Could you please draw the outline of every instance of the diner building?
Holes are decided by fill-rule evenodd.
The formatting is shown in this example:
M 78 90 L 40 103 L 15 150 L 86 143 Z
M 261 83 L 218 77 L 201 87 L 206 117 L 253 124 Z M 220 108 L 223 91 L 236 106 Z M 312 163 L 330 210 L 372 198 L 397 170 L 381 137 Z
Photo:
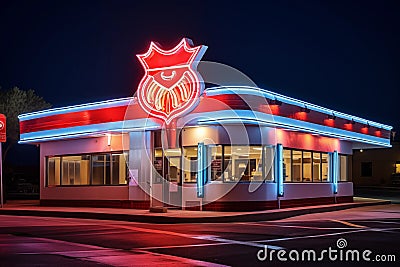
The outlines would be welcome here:
M 166 206 L 172 208 L 223 211 L 245 211 L 320 204 L 353 202 L 352 166 L 351 161 L 353 150 L 390 147 L 390 137 L 392 127 L 323 107 L 253 86 L 232 85 L 201 88 L 201 81 L 193 78 L 197 73 L 194 65 L 180 64 L 199 60 L 201 48 L 192 46 L 185 38 L 180 45 L 171 50 L 162 50 L 152 44 L 148 53 L 139 56 L 150 79 L 144 77 L 135 96 L 126 98 L 52 109 L 20 115 L 20 143 L 38 145 L 40 149 L 40 205 L 110 207 L 147 209 L 151 206 Z M 188 66 L 193 68 L 182 75 L 193 85 L 188 87 L 166 84 Z M 161 78 L 165 83 L 161 86 L 147 85 L 148 81 L 156 81 Z M 154 52 L 165 57 L 157 61 L 153 58 Z M 184 58 L 185 51 L 194 55 L 192 59 Z M 180 53 L 181 58 L 170 58 Z M 163 69 L 162 74 L 154 72 L 159 69 Z M 161 64 L 169 64 L 164 70 Z

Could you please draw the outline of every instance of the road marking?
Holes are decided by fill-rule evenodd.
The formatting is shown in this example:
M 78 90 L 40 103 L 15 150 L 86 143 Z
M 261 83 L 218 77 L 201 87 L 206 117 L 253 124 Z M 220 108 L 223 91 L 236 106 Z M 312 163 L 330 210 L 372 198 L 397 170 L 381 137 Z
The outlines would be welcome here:
M 320 237 L 333 236 L 346 234 L 351 233 L 362 232 L 369 231 L 372 229 L 366 228 L 363 229 L 350 231 L 348 231 L 335 233 L 323 234 L 316 235 L 302 236 L 294 237 L 282 238 L 266 240 L 254 241 L 255 242 L 264 242 L 266 243 L 271 242 L 284 241 L 300 239 L 304 239 Z
M 329 221 L 340 223 L 348 226 L 349 226 L 357 228 L 366 228 L 366 226 L 364 226 L 356 224 L 351 223 L 346 221 L 340 220 L 335 220 L 333 219 Z
M 21 252 L 15 254 L 22 255 L 42 255 L 46 254 L 66 256 L 85 261 L 90 261 L 115 266 L 143 266 L 144 261 L 149 266 L 169 266 L 173 265 L 180 266 L 202 266 L 206 267 L 213 266 L 217 267 L 226 266 L 220 264 L 188 258 L 165 254 L 161 254 L 153 252 L 145 251 L 138 252 L 134 250 L 128 251 L 122 249 L 106 248 L 103 247 L 53 239 L 48 238 L 26 237 L 24 239 L 39 241 L 42 243 L 51 245 L 58 244 L 73 246 L 71 248 L 67 248 L 63 251 L 49 251 L 41 246 L 34 246 L 35 243 L 30 243 L 32 249 L 37 250 L 34 252 Z M 17 246 L 20 244 L 14 242 L 12 245 Z M 81 249 L 75 250 L 74 248 L 78 247 Z M 87 248 L 85 251 L 80 248 Z M 10 243 L 6 245 L 10 248 Z M 13 235 L 8 235 L 13 237 Z
M 340 230 L 353 229 L 351 228 L 329 228 L 307 226 L 288 225 L 279 225 L 269 224 L 251 223 L 237 223 L 240 224 L 250 225 L 261 226 L 274 227 L 291 228 L 309 229 L 322 230 Z
M 117 225 L 108 225 L 112 227 L 128 229 L 133 230 L 144 232 L 159 234 L 178 236 L 181 237 L 194 239 L 203 240 L 213 241 L 222 243 L 235 244 L 250 246 L 255 247 L 261 247 L 263 248 L 264 246 L 254 242 L 239 241 L 235 240 L 220 238 L 216 236 L 203 235 L 197 236 L 199 235 L 192 235 L 181 233 L 180 233 L 169 231 L 153 229 L 138 227 L 131 226 Z M 283 249 L 283 248 L 276 246 L 275 250 L 276 249 Z
M 136 248 L 132 250 L 146 250 L 163 249 L 180 248 L 197 247 L 214 246 L 225 245 L 229 245 L 229 243 L 205 243 L 201 244 L 194 244 L 176 245 L 164 246 L 148 247 Z
M 372 231 L 383 232 L 394 232 L 393 230 L 399 230 L 400 228 L 371 228 Z M 396 232 L 395 233 L 399 234 L 399 232 Z
M 260 241 L 240 241 L 222 238 L 215 236 L 198 236 L 197 238 L 199 239 L 213 241 L 225 243 L 230 244 L 234 244 L 250 246 L 255 247 L 264 248 L 264 246 L 265 245 L 256 243 Z M 270 248 L 277 250 L 284 249 L 283 247 L 277 246 L 271 246 Z
M 187 238 L 193 238 L 193 235 L 189 235 L 189 234 L 175 232 L 169 231 L 161 230 L 146 228 L 131 226 L 119 225 L 115 225 L 109 224 L 111 225 L 107 225 L 107 226 L 115 228 L 119 228 L 132 230 L 140 232 L 143 232 L 157 234 L 171 235 L 176 236 Z
M 353 220 L 359 222 L 365 222 L 363 223 L 368 222 L 366 223 L 370 222 L 373 222 L 387 224 L 400 224 L 400 222 L 385 221 L 373 220 Z

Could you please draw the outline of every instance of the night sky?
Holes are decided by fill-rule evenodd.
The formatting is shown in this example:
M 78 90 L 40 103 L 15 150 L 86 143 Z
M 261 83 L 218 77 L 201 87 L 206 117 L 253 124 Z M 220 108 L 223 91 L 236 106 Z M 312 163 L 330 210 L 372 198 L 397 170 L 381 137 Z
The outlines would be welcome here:
M 400 128 L 400 72 L 400 7 L 396 2 L 372 1 L 268 1 L 264 4 L 248 1 L 236 4 L 213 1 L 163 1 L 159 3 L 152 1 L 141 1 L 149 4 L 125 1 L 2 1 L 0 5 L 0 85 L 4 88 L 15 86 L 25 89 L 33 89 L 56 107 L 129 96 L 133 94 L 143 74 L 143 70 L 135 55 L 146 51 L 151 40 L 157 41 L 167 49 L 172 48 L 184 37 L 190 37 L 196 45 L 207 45 L 208 49 L 203 59 L 227 64 L 244 72 L 261 87 L 273 88 L 276 92 L 347 113 Z

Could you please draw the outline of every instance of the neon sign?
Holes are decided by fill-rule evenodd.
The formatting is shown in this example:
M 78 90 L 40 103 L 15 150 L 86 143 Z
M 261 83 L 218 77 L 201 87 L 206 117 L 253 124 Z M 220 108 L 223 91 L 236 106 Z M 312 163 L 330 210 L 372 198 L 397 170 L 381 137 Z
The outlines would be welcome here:
M 201 94 L 204 88 L 201 75 L 197 72 L 197 66 L 207 47 L 203 45 L 194 47 L 191 40 L 184 38 L 177 46 L 170 50 L 164 50 L 152 41 L 149 48 L 145 54 L 137 55 L 145 71 L 145 74 L 140 83 L 137 90 L 137 97 L 139 105 L 148 113 L 163 120 L 168 124 L 175 118 L 187 112 L 190 112 L 198 102 Z

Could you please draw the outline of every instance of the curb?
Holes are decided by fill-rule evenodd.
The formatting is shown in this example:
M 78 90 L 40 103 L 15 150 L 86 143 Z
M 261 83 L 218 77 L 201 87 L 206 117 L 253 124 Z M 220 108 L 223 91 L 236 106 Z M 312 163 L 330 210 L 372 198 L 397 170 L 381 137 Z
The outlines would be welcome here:
M 272 210 L 273 212 L 258 213 L 248 214 L 222 216 L 189 218 L 191 217 L 172 217 L 152 215 L 116 214 L 108 213 L 86 212 L 77 212 L 30 210 L 12 209 L 0 209 L 0 215 L 30 216 L 47 217 L 70 218 L 92 219 L 101 220 L 110 220 L 134 222 L 164 224 L 200 223 L 219 223 L 240 222 L 267 221 L 278 220 L 301 215 L 335 211 L 367 206 L 384 205 L 389 204 L 392 202 L 383 200 L 382 201 L 351 203 L 345 205 L 331 206 L 323 206 L 312 208 L 307 208 L 307 207 L 295 210 L 286 210 L 280 211 Z

